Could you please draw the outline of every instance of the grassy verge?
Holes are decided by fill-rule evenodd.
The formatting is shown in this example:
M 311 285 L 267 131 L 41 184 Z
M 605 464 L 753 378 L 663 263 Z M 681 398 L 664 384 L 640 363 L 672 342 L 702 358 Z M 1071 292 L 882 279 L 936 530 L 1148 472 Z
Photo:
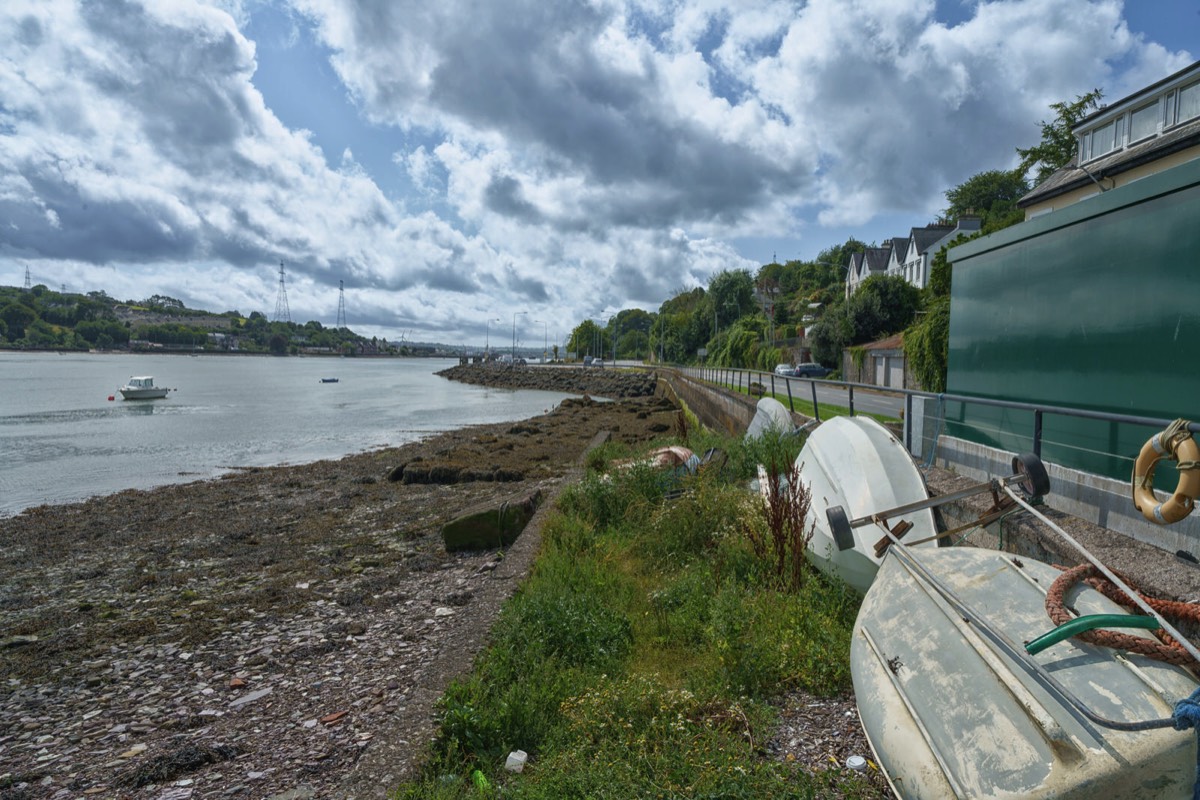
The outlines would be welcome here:
M 555 515 L 545 527 L 543 549 L 530 577 L 500 613 L 491 645 L 478 660 L 471 676 L 453 683 L 440 702 L 442 727 L 419 777 L 392 795 L 407 800 L 465 798 L 745 798 L 878 797 L 865 778 L 838 768 L 813 773 L 762 752 L 776 718 L 770 700 L 789 687 L 829 696 L 849 690 L 848 645 L 858 597 L 812 571 L 804 559 L 806 497 L 778 493 L 768 512 L 745 483 L 758 462 L 788 470 L 801 443 L 788 436 L 747 448 L 739 441 L 689 441 L 694 451 L 722 445 L 730 458 L 722 470 L 684 479 L 684 490 L 651 468 L 610 469 L 611 461 L 628 454 L 605 447 L 591 457 L 587 478 L 563 495 Z M 514 749 L 526 750 L 531 760 L 521 775 L 503 771 L 504 758 Z
M 792 409 L 797 413 L 810 417 L 815 417 L 812 400 L 805 400 L 799 393 L 793 393 L 792 400 Z M 818 403 L 821 420 L 826 420 L 836 416 L 850 416 L 849 408 L 840 406 Z M 761 395 L 752 395 L 746 388 L 724 387 L 728 390 L 753 397 L 757 400 L 760 396 L 773 397 L 787 407 L 789 406 L 789 399 L 786 393 L 772 393 L 768 391 Z M 866 412 L 856 409 L 855 416 L 867 416 L 883 424 L 900 422 L 900 418 Z

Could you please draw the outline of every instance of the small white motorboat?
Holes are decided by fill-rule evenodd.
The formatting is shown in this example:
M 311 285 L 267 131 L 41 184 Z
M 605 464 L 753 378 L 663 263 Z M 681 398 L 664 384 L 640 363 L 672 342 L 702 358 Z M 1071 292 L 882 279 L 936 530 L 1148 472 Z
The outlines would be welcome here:
M 849 518 L 928 500 L 929 494 L 923 477 L 905 448 L 886 428 L 871 418 L 840 416 L 825 421 L 810 434 L 796 461 L 801 484 L 806 487 L 811 497 L 810 516 L 815 522 L 814 534 L 809 545 L 809 559 L 823 572 L 839 577 L 859 592 L 864 593 L 870 588 L 882 560 L 882 553 L 876 553 L 883 531 L 875 526 L 863 526 L 838 532 L 828 519 L 827 510 L 840 507 Z M 904 534 L 909 541 L 926 540 L 939 534 L 932 509 L 927 507 L 905 514 L 903 520 L 911 524 Z M 936 541 L 928 541 L 929 546 L 936 547 Z
M 165 398 L 172 389 L 155 386 L 152 376 L 132 376 L 126 384 L 118 389 L 124 400 L 140 400 Z

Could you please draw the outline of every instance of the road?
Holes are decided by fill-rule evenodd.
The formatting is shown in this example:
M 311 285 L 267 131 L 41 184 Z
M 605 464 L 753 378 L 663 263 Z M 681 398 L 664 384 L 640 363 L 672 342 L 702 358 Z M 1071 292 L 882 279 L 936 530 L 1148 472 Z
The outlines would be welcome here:
M 849 389 L 823 379 L 812 380 L 797 378 L 785 379 L 775 375 L 774 380 L 774 392 L 781 397 L 787 395 L 789 382 L 792 396 L 796 402 L 812 402 L 812 385 L 817 385 L 817 403 L 845 408 L 849 407 L 848 395 Z M 854 391 L 854 402 L 855 412 L 871 413 L 899 419 L 905 404 L 903 396 L 877 392 L 873 390 L 856 387 Z M 754 379 L 762 381 L 767 388 L 771 389 L 771 374 L 756 373 Z M 699 370 L 685 369 L 684 371 L 696 378 L 700 375 Z
M 855 387 L 854 394 L 855 411 L 900 418 L 904 403 L 903 396 L 883 394 Z M 811 382 L 817 385 L 818 403 L 848 408 L 848 388 L 833 385 L 821 380 Z M 809 381 L 793 379 L 791 383 L 793 396 L 811 401 L 811 389 L 808 385 Z M 786 388 L 779 385 L 781 381 L 777 381 L 777 391 L 786 392 Z
M 792 395 L 796 402 L 812 402 L 811 384 L 817 384 L 817 403 L 848 408 L 848 388 L 821 379 L 813 380 L 794 378 L 786 380 L 775 375 L 774 388 L 777 395 L 787 396 L 787 382 L 790 382 Z M 899 419 L 905 404 L 903 396 L 887 394 L 856 387 L 854 391 L 855 412 L 870 413 Z M 621 360 L 614 365 L 608 362 L 605 368 L 620 367 L 648 367 L 643 361 Z M 772 377 L 767 373 L 756 373 L 755 380 L 761 380 L 770 390 Z M 695 368 L 679 368 L 688 375 L 699 378 L 701 371 Z

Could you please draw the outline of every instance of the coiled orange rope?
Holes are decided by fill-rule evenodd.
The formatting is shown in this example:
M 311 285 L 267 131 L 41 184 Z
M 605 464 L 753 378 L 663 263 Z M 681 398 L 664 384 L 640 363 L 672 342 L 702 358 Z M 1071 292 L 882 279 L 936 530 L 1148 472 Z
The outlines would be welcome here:
M 1153 632 L 1159 640 L 1108 630 L 1098 629 L 1079 634 L 1078 638 L 1096 645 L 1128 651 L 1173 664 L 1193 668 L 1200 668 L 1200 664 L 1177 642 L 1160 628 Z M 1114 602 L 1126 607 L 1133 607 L 1134 603 L 1123 591 L 1104 577 L 1094 565 L 1086 563 L 1066 570 L 1054 581 L 1047 593 L 1045 607 L 1054 625 L 1061 625 L 1076 616 L 1065 604 L 1065 594 L 1077 583 L 1084 581 Z M 1175 621 L 1187 621 L 1200 624 L 1200 604 L 1166 600 L 1149 596 L 1137 589 L 1125 575 L 1116 573 L 1121 579 L 1131 586 L 1148 605 L 1165 618 Z

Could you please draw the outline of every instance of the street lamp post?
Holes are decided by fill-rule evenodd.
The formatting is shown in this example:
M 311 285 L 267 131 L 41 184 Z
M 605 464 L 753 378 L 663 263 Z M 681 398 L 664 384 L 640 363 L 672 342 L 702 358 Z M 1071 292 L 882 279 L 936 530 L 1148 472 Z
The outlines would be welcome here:
M 512 363 L 515 367 L 516 360 L 515 351 L 516 340 L 515 329 L 515 324 L 517 316 L 529 313 L 526 311 L 521 311 L 517 312 L 514 312 L 513 316 L 512 339 L 512 349 L 511 353 Z
M 499 318 L 487 320 L 485 324 L 485 362 L 490 359 L 490 346 L 489 331 L 491 322 L 500 322 Z
M 610 343 L 611 345 L 612 343 L 613 355 L 612 361 L 614 366 L 616 361 L 616 352 L 615 341 L 613 340 L 612 333 L 609 333 Z M 605 329 L 608 329 L 613 320 L 616 315 L 611 313 L 605 320 Z M 603 355 L 603 339 L 601 339 L 601 346 L 600 350 L 601 358 Z
M 543 364 L 546 363 L 548 346 L 548 323 L 545 321 L 534 320 L 535 324 L 539 322 L 544 325 L 544 335 L 543 356 L 542 360 Z

